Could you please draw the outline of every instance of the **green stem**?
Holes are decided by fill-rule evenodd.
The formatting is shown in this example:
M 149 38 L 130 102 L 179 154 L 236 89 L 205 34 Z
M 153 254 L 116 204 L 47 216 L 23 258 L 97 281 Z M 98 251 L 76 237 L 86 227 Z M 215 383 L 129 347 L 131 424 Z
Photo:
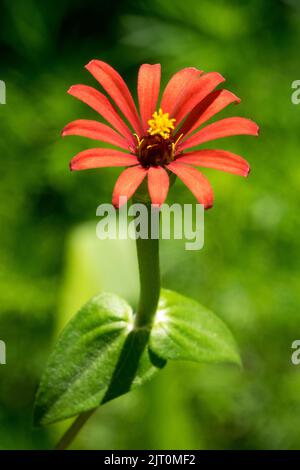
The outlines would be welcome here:
M 90 416 L 94 413 L 95 409 L 93 409 L 79 415 L 73 422 L 72 424 L 63 435 L 62 437 L 57 444 L 55 448 L 55 450 L 63 450 L 67 449 L 79 432 L 83 426 Z
M 137 238 L 136 242 L 139 269 L 140 285 L 140 297 L 135 322 L 135 328 L 146 327 L 151 327 L 157 307 L 160 293 L 160 280 L 159 257 L 159 239 L 151 238 L 151 226 L 152 222 L 151 215 L 151 208 L 150 204 L 146 204 L 148 216 L 148 235 L 147 239 Z
M 135 329 L 147 328 L 149 332 L 152 324 L 157 307 L 160 293 L 160 280 L 159 257 L 159 239 L 151 237 L 152 220 L 151 215 L 151 204 L 145 204 L 148 216 L 148 235 L 147 239 L 137 238 L 136 243 L 139 269 L 140 283 L 140 295 L 137 313 L 135 320 Z M 79 415 L 62 437 L 56 446 L 56 450 L 65 450 L 70 445 L 85 423 L 95 410 L 93 409 Z

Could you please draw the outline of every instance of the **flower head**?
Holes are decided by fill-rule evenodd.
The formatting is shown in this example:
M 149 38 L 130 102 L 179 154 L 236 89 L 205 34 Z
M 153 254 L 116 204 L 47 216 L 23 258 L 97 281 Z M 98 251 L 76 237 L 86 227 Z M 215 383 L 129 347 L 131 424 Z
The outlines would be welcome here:
M 213 168 L 247 177 L 250 170 L 249 164 L 241 157 L 228 151 L 207 149 L 189 150 L 206 142 L 228 136 L 245 134 L 258 135 L 259 128 L 253 121 L 240 117 L 226 118 L 202 127 L 206 122 L 231 103 L 239 103 L 240 99 L 226 89 L 215 89 L 225 80 L 218 72 L 205 73 L 195 68 L 185 68 L 174 74 L 163 91 L 160 106 L 158 106 L 161 71 L 160 64 L 151 65 L 143 64 L 140 68 L 138 76 L 138 92 L 139 114 L 127 85 L 115 69 L 106 63 L 98 60 L 92 60 L 86 67 L 108 94 L 109 98 L 94 88 L 84 85 L 76 85 L 71 87 L 68 92 L 91 107 L 100 114 L 109 125 L 94 120 L 75 120 L 64 128 L 62 135 L 79 135 L 111 144 L 122 150 L 103 148 L 95 148 L 82 151 L 71 160 L 70 166 L 71 170 L 79 170 L 113 166 L 127 167 L 118 178 L 113 193 L 113 203 L 117 207 L 121 196 L 125 200 L 132 196 L 147 176 L 148 182 L 148 190 L 152 203 L 162 205 L 168 193 L 170 171 L 178 176 L 191 191 L 199 202 L 209 209 L 213 204 L 213 193 L 209 181 L 195 166 Z

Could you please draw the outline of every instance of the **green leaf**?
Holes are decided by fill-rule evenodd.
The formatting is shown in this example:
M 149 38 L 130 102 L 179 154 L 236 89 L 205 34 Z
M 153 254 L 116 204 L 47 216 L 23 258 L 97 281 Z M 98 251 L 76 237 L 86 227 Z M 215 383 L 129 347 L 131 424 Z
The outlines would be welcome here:
M 227 326 L 214 314 L 195 301 L 172 291 L 162 290 L 154 325 L 151 333 L 150 344 L 151 350 L 161 357 L 166 360 L 185 360 L 199 362 L 231 362 L 240 364 L 240 359 L 237 347 L 233 337 Z
M 239 355 L 233 338 L 228 328 L 218 317 L 195 301 L 171 291 L 162 290 L 158 309 L 152 330 L 142 329 L 133 330 L 134 318 L 131 307 L 122 299 L 115 295 L 104 293 L 94 297 L 76 314 L 63 331 L 50 357 L 48 365 L 42 378 L 35 404 L 34 425 L 47 425 L 79 414 L 94 408 L 141 385 L 166 364 L 167 359 L 184 360 L 200 362 L 229 362 L 240 363 Z
M 91 409 L 140 385 L 152 377 L 155 372 L 165 365 L 165 361 L 157 357 L 148 347 L 149 333 L 145 330 L 133 331 L 133 313 L 131 308 L 124 300 L 113 294 L 102 293 L 89 301 L 73 318 L 64 329 L 51 355 L 37 394 L 34 415 L 34 425 L 47 425 L 74 416 Z

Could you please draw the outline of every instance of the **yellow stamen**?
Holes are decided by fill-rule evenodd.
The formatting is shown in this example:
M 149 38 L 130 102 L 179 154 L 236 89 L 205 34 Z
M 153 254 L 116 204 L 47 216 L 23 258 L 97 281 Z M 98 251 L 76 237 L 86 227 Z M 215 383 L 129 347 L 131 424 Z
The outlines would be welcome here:
M 162 109 L 160 107 L 159 112 L 155 111 L 152 116 L 152 119 L 148 120 L 149 127 L 148 132 L 148 134 L 153 135 L 159 135 L 163 137 L 164 139 L 168 139 L 170 136 L 171 131 L 175 129 L 174 124 L 176 120 L 177 119 L 171 118 L 170 120 L 169 115 L 169 113 L 163 113 Z
M 138 145 L 139 148 L 142 143 L 144 139 L 140 139 L 138 135 L 136 133 L 132 134 L 136 137 Z
M 151 144 L 153 145 L 149 145 L 148 144 L 147 149 L 149 149 L 153 147 L 158 146 L 158 144 Z
M 182 132 L 177 139 L 174 144 L 174 146 L 176 146 L 181 138 L 182 138 L 184 134 Z

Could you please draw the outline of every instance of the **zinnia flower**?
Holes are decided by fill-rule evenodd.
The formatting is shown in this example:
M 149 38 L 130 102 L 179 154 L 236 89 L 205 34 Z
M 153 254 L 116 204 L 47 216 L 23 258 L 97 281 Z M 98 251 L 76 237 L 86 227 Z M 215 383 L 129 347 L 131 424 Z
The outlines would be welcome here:
M 75 120 L 64 128 L 62 135 L 79 135 L 111 144 L 123 150 L 107 148 L 95 148 L 82 151 L 71 160 L 70 165 L 71 170 L 80 170 L 104 167 L 127 167 L 118 177 L 113 193 L 113 204 L 118 207 L 120 196 L 124 201 L 133 195 L 144 179 L 148 177 L 148 190 L 152 203 L 162 205 L 168 193 L 170 171 L 178 176 L 191 191 L 199 202 L 209 209 L 213 203 L 213 192 L 208 179 L 194 166 L 207 167 L 244 176 L 248 175 L 250 168 L 248 163 L 241 157 L 228 151 L 207 149 L 189 150 L 211 140 L 240 134 L 258 135 L 258 126 L 253 121 L 240 117 L 226 118 L 202 127 L 212 117 L 231 103 L 239 103 L 240 99 L 226 89 L 214 89 L 225 80 L 218 72 L 205 73 L 195 68 L 185 68 L 174 74 L 164 89 L 161 100 L 158 106 L 161 74 L 161 64 L 150 65 L 145 63 L 139 68 L 137 90 L 139 106 L 139 114 L 127 85 L 115 69 L 106 63 L 98 60 L 93 60 L 85 67 L 102 86 L 111 99 L 92 87 L 84 85 L 74 85 L 67 92 L 87 104 L 101 115 L 110 126 L 94 120 Z

